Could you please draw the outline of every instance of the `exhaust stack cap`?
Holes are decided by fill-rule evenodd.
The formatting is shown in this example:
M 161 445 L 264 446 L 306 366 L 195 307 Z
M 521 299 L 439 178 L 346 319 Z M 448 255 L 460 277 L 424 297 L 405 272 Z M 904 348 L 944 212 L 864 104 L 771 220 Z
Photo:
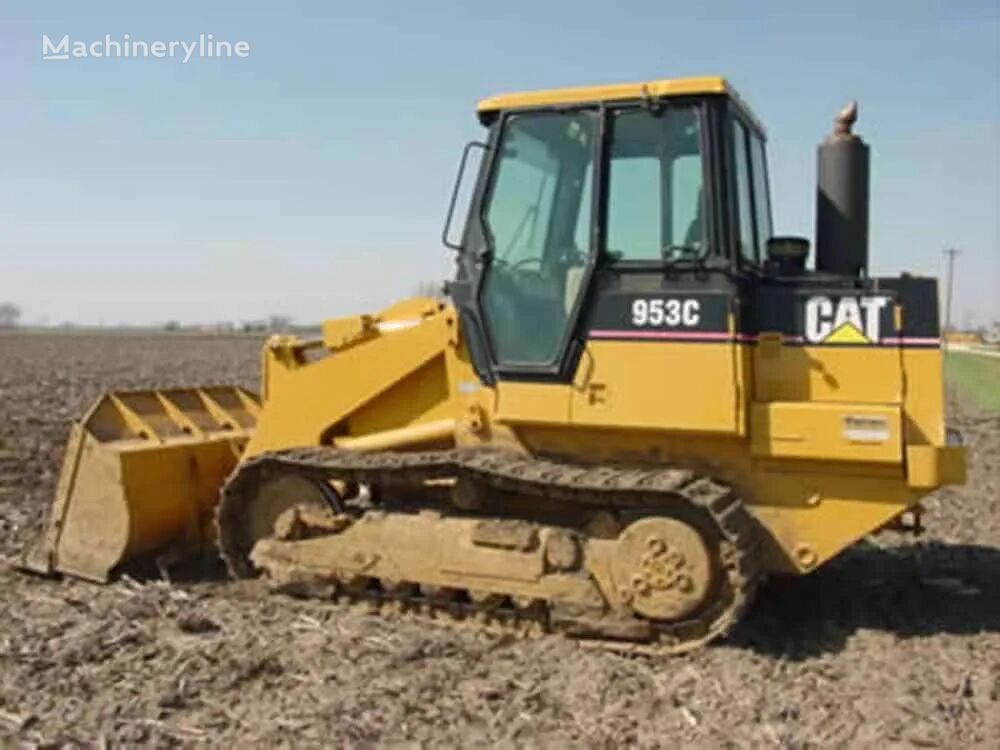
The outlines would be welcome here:
M 856 100 L 853 100 L 841 110 L 834 122 L 834 129 L 832 134 L 828 136 L 827 140 L 849 137 L 856 137 L 852 132 L 852 127 L 857 120 L 858 112 L 858 105 Z
M 826 137 L 817 150 L 816 271 L 856 278 L 866 276 L 868 267 L 869 207 L 869 181 L 870 165 L 869 146 L 852 129 L 858 118 L 858 106 L 856 101 L 852 101 L 840 111 L 834 121 L 833 132 Z

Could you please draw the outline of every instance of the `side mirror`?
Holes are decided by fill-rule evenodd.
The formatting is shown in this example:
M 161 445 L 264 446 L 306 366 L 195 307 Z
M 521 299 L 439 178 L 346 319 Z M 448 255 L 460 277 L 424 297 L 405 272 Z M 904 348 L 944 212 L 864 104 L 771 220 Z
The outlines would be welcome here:
M 453 218 L 462 187 L 467 184 L 465 178 L 466 171 L 469 164 L 469 157 L 473 150 L 480 150 L 485 153 L 489 148 L 487 144 L 480 142 L 473 141 L 467 143 L 463 151 L 450 200 L 442 235 L 442 241 L 445 246 L 455 250 L 462 250 L 461 237 L 456 241 L 451 239 L 451 231 Z M 463 206 L 467 209 L 471 201 L 471 189 L 467 189 L 464 194 Z M 478 161 L 474 166 L 479 167 Z

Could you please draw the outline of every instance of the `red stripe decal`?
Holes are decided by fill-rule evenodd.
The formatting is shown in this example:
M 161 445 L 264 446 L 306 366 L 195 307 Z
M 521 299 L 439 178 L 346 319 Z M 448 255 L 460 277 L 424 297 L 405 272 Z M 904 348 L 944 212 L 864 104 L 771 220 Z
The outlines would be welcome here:
M 728 341 L 734 338 L 731 334 L 724 332 L 659 331 L 636 330 L 592 330 L 588 333 L 590 338 L 617 338 L 650 339 L 697 340 L 710 341 Z
M 757 335 L 741 333 L 676 331 L 630 330 L 590 330 L 589 339 L 624 339 L 710 341 L 724 341 L 755 342 L 759 339 Z M 884 337 L 877 344 L 892 346 L 917 346 L 940 345 L 940 339 L 931 337 Z M 802 344 L 806 343 L 804 337 L 795 335 L 784 335 L 782 339 L 784 343 Z M 825 344 L 815 344 L 821 346 Z
M 940 345 L 940 339 L 935 337 L 884 337 L 880 342 L 892 345 Z

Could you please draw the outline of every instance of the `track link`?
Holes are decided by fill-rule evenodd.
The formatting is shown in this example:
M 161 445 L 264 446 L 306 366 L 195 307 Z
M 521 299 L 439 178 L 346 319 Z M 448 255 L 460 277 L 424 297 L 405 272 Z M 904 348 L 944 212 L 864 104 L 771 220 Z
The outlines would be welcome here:
M 522 611 L 508 600 L 505 606 L 484 611 L 467 602 L 434 602 L 413 585 L 411 593 L 402 594 L 373 585 L 359 591 L 336 591 L 335 596 L 371 601 L 400 613 L 448 614 L 455 619 L 511 628 L 517 634 L 540 630 L 584 637 L 587 643 L 629 653 L 675 654 L 690 651 L 726 634 L 748 609 L 760 578 L 760 557 L 755 522 L 730 486 L 686 469 L 605 465 L 585 465 L 532 457 L 488 448 L 462 448 L 444 451 L 363 453 L 326 447 L 307 447 L 261 454 L 243 462 L 225 484 L 217 514 L 219 551 L 234 577 L 254 576 L 255 570 L 235 530 L 251 499 L 263 482 L 276 475 L 291 473 L 323 484 L 335 481 L 376 486 L 384 496 L 400 490 L 420 490 L 428 480 L 455 479 L 481 489 L 543 499 L 581 508 L 639 515 L 669 514 L 680 504 L 701 511 L 713 526 L 718 539 L 722 578 L 715 596 L 691 618 L 673 622 L 651 621 L 651 635 L 633 643 L 617 626 L 602 634 L 600 624 L 583 629 L 566 627 L 550 616 L 549 608 Z

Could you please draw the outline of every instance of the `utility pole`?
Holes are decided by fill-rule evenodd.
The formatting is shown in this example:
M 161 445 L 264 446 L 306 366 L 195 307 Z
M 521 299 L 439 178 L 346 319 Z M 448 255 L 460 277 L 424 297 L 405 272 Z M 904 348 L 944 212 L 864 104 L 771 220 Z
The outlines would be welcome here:
M 947 351 L 947 335 L 951 327 L 951 317 L 953 293 L 954 271 L 954 265 L 955 259 L 960 253 L 959 249 L 952 248 L 948 248 L 941 251 L 948 259 L 947 282 L 944 333 L 944 347 Z

